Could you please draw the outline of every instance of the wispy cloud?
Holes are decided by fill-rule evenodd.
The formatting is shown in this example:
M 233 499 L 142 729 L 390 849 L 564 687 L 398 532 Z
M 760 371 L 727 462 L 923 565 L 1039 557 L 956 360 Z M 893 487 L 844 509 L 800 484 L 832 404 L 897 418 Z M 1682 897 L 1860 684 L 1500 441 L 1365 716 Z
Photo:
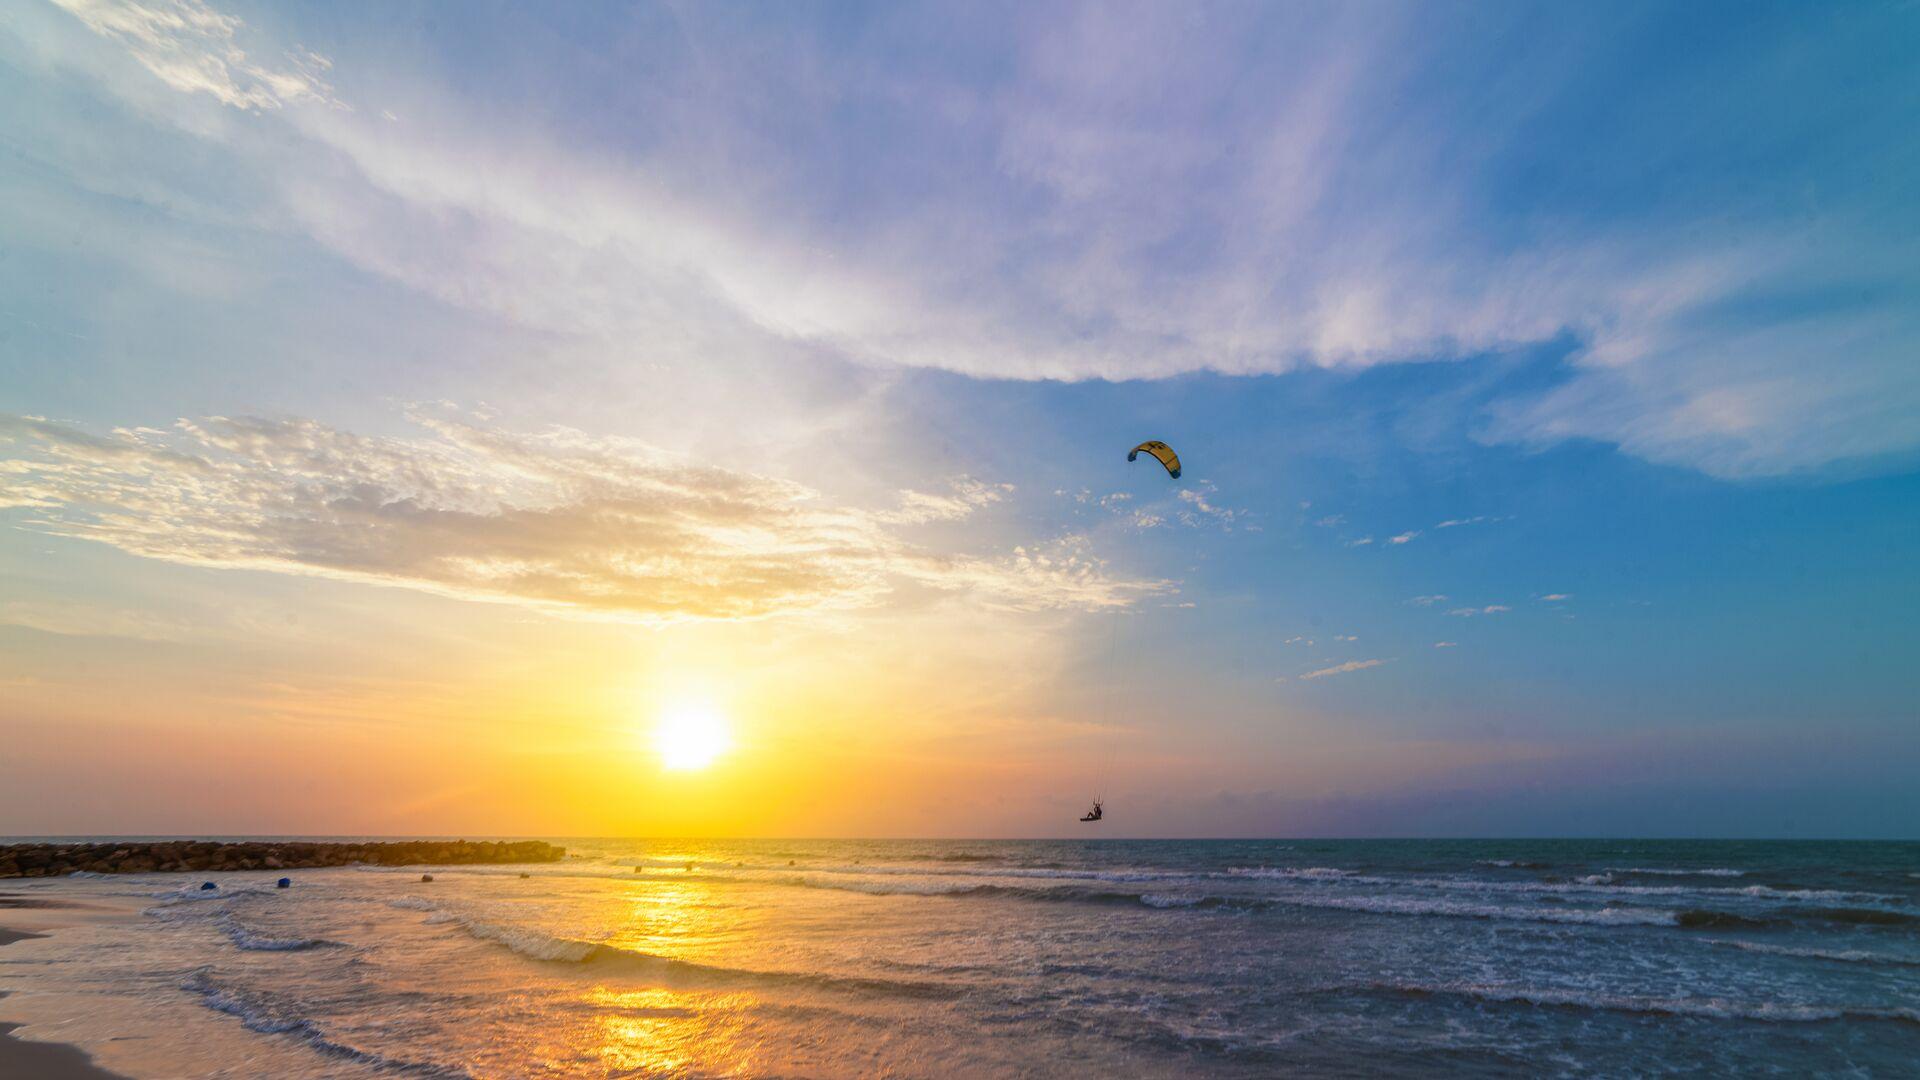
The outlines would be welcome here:
M 1418 531 L 1414 530 L 1399 534 L 1389 538 L 1387 543 L 1391 545 L 1402 545 L 1410 542 L 1422 534 Z
M 1352 547 L 1366 546 L 1374 543 L 1374 538 L 1371 536 L 1367 536 L 1356 539 L 1347 541 L 1345 546 Z
M 1512 611 L 1509 606 L 1494 604 L 1478 608 L 1466 607 L 1452 609 L 1447 613 L 1452 616 L 1465 617 L 1488 616 Z
M 1448 597 L 1443 594 L 1434 594 L 1413 597 L 1406 602 L 1410 604 L 1424 607 L 1428 607 L 1447 601 Z
M 111 0 L 52 0 L 98 34 L 119 41 L 140 64 L 173 89 L 187 93 L 203 93 L 238 109 L 267 110 L 304 102 L 338 104 L 324 78 L 332 62 L 318 54 L 298 49 L 287 51 L 280 66 L 252 60 L 236 41 L 243 22 L 196 0 L 140 0 L 134 3 Z
M 1008 483 L 990 484 L 964 477 L 953 482 L 951 491 L 944 494 L 932 494 L 909 490 L 901 493 L 899 509 L 875 514 L 879 520 L 908 524 L 961 520 L 981 508 L 996 503 L 1015 490 L 1014 485 Z
M 1346 520 L 1345 516 L 1341 514 L 1334 514 L 1316 520 L 1313 524 L 1318 527 L 1327 528 L 1336 527 L 1340 525 L 1345 524 Z
M 1437 649 L 1446 648 L 1452 648 L 1457 647 L 1457 643 L 1450 641 L 1440 641 L 1434 643 L 1433 647 Z
M 521 603 L 555 612 L 656 621 L 689 618 L 744 618 L 872 606 L 905 585 L 967 595 L 988 606 L 1022 610 L 1115 608 L 1173 589 L 1170 583 L 1115 576 L 1080 535 L 1020 547 L 1001 559 L 934 553 L 905 542 L 892 530 L 899 524 L 954 519 L 996 500 L 1003 488 L 964 480 L 950 497 L 908 492 L 900 510 L 871 511 L 825 505 L 817 492 L 789 481 L 701 464 L 639 442 L 558 428 L 532 434 L 509 431 L 466 416 L 417 415 L 425 437 L 363 437 L 305 420 L 208 419 L 180 422 L 171 433 L 139 428 L 100 435 L 36 417 L 0 417 L 0 437 L 22 451 L 0 460 L 0 505 L 23 510 L 22 525 L 48 533 L 100 541 L 141 556 L 183 563 L 317 575 L 414 588 L 464 598 Z
M 548 332 L 650 341 L 661 356 L 830 354 L 866 364 L 934 367 L 990 378 L 1155 378 L 1201 370 L 1240 374 L 1454 358 L 1562 340 L 1576 343 L 1568 378 L 1549 389 L 1506 393 L 1492 403 L 1481 437 L 1530 445 L 1599 437 L 1641 456 L 1734 476 L 1791 472 L 1920 446 L 1920 375 L 1909 361 L 1919 334 L 1909 256 L 1879 213 L 1803 224 L 1798 196 L 1822 174 L 1900 176 L 1884 113 L 1845 117 L 1854 152 L 1806 155 L 1802 168 L 1761 182 L 1744 218 L 1728 221 L 1718 182 L 1676 190 L 1661 217 L 1592 225 L 1588 206 L 1531 206 L 1564 226 L 1540 231 L 1486 218 L 1504 178 L 1537 165 L 1539 102 L 1571 102 L 1604 74 L 1581 66 L 1594 25 L 1573 22 L 1538 42 L 1543 62 L 1504 75 L 1519 92 L 1408 95 L 1436 70 L 1467 70 L 1486 35 L 1427 32 L 1416 9 L 1385 17 L 1332 8 L 1218 10 L 1197 24 L 1181 12 L 1049 4 L 1008 20 L 980 12 L 951 63 L 885 66 L 897 43 L 877 26 L 867 55 L 801 21 L 763 30 L 679 20 L 701 47 L 661 53 L 649 76 L 651 133 L 620 151 L 537 135 L 428 86 L 400 114 L 438 114 L 429 140 L 380 100 L 339 109 L 324 57 L 280 45 L 198 0 L 60 0 L 82 24 L 174 90 L 280 118 L 280 128 L 236 124 L 221 133 L 282 196 L 273 229 L 299 230 L 357 266 L 445 302 Z M 1735 127 L 1755 102 L 1790 92 L 1757 49 L 1655 130 L 1594 132 L 1590 156 L 1630 160 L 1646 138 Z M 936 175 L 915 199 L 877 198 L 842 166 L 850 151 L 873 163 L 861 175 Z M 817 131 L 824 154 L 765 136 L 788 116 L 862 116 L 862 126 Z M 778 89 L 751 105 L 687 88 L 736 70 Z M 1839 30 L 1786 26 L 1809 56 L 1846 56 Z M 1451 132 L 1470 122 L 1482 151 L 1464 168 Z M 1860 76 L 1885 92 L 1893 76 L 1877 68 Z M 833 66 L 874 78 L 819 79 Z M 1436 178 L 1415 193 L 1405 175 Z
M 1210 499 L 1218 491 L 1213 483 L 1201 481 L 1192 487 L 1182 488 L 1177 494 L 1177 498 L 1185 507 L 1176 511 L 1176 517 L 1184 526 L 1195 527 L 1210 521 L 1228 530 L 1245 511 L 1218 505 Z
M 1388 662 L 1384 659 L 1367 659 L 1350 661 L 1333 666 L 1301 674 L 1299 678 L 1305 680 L 1315 679 L 1373 668 Z
M 1553 593 L 1544 595 L 1538 598 L 1543 602 L 1564 602 L 1572 599 L 1572 595 L 1564 593 Z

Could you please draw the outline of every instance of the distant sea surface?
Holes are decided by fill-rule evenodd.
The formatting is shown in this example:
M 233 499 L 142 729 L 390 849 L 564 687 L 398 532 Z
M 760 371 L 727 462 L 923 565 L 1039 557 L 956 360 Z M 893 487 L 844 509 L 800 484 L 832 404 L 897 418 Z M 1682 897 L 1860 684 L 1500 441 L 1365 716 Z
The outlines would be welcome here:
M 0 1019 L 27 1019 L 26 1035 L 80 1042 L 105 1066 L 138 1077 L 193 1075 L 512 1077 L 658 1075 L 872 1076 L 1149 1076 L 1920 1075 L 1920 843 L 1530 841 L 817 842 L 608 841 L 560 838 L 571 857 L 553 866 L 293 870 L 294 887 L 276 891 L 270 873 L 211 876 L 136 876 L 0 883 L 15 894 L 100 900 L 142 913 L 0 948 Z

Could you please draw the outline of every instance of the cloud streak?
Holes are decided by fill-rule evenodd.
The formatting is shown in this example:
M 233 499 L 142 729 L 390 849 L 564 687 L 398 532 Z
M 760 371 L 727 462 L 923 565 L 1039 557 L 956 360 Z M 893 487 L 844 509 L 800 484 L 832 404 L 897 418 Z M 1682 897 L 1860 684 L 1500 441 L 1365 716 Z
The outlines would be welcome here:
M 1386 663 L 1384 659 L 1352 660 L 1341 664 L 1301 674 L 1299 678 L 1305 680 L 1311 680 L 1373 668 Z
M 305 50 L 288 51 L 284 67 L 264 64 L 249 58 L 236 39 L 243 22 L 196 0 L 141 0 L 137 3 L 108 0 L 52 0 L 96 33 L 119 42 L 139 64 L 176 91 L 207 94 L 226 105 L 247 110 L 270 110 L 301 103 L 338 104 L 324 78 L 332 63 L 327 58 Z
M 1466 607 L 1451 609 L 1447 614 L 1458 617 L 1467 617 L 1490 616 L 1508 612 L 1512 609 L 1505 605 L 1494 604 L 1478 608 Z
M 963 480 L 949 497 L 907 492 L 902 508 L 877 512 L 825 505 L 817 492 L 789 481 L 701 464 L 634 440 L 556 428 L 533 434 L 509 431 L 468 418 L 421 414 L 422 438 L 356 436 L 309 420 L 208 419 L 180 422 L 172 432 L 125 428 L 104 436 L 36 417 L 0 417 L 0 437 L 16 450 L 0 461 L 0 504 L 21 513 L 23 526 L 51 534 L 99 541 L 145 557 L 181 563 L 323 576 L 413 588 L 461 598 L 518 603 L 558 613 L 650 621 L 751 618 L 870 607 L 908 587 L 966 596 L 986 606 L 1017 611 L 1124 608 L 1143 596 L 1172 592 L 1172 583 L 1117 577 L 1080 536 L 1020 547 L 1002 559 L 940 554 L 909 544 L 894 531 L 899 524 L 956 520 L 998 500 L 1004 488 Z

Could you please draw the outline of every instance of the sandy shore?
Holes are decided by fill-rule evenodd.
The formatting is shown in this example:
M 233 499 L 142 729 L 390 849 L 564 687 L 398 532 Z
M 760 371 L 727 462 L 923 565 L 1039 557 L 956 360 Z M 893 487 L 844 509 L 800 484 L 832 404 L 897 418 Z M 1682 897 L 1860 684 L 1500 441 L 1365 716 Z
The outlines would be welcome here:
M 38 1080 L 122 1080 L 126 1078 L 97 1066 L 83 1050 L 67 1044 L 24 1040 L 12 1034 L 21 1025 L 0 1022 L 0 1077 L 34 1078 Z M 64 909 L 80 907 L 56 901 L 33 899 L 10 893 L 0 893 L 0 918 L 10 912 L 34 911 L 34 925 L 49 926 L 59 922 L 57 913 Z M 0 926 L 0 949 L 17 941 L 46 936 L 36 931 Z M 0 988 L 0 998 L 8 992 Z

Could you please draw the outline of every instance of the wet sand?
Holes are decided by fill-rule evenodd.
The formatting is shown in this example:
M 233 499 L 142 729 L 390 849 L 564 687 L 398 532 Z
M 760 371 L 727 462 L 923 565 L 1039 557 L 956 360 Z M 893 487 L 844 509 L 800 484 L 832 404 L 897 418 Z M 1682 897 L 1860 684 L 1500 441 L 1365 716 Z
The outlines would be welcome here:
M 0 1076 L 28 1078 L 39 1080 L 126 1080 L 121 1076 L 94 1065 L 86 1053 L 76 1047 L 65 1044 L 23 1041 L 13 1036 L 12 1032 L 18 1025 L 0 1022 Z
M 88 1054 L 77 1047 L 61 1043 L 29 1041 L 12 1034 L 20 1025 L 0 1021 L 0 1077 L 34 1078 L 38 1080 L 126 1080 L 118 1074 L 110 1072 L 94 1064 Z M 0 911 L 28 908 L 43 911 L 68 907 L 61 902 L 22 897 L 17 894 L 0 893 Z M 47 936 L 42 933 L 0 926 L 0 949 L 17 941 Z M 0 989 L 0 997 L 6 996 L 7 991 Z

